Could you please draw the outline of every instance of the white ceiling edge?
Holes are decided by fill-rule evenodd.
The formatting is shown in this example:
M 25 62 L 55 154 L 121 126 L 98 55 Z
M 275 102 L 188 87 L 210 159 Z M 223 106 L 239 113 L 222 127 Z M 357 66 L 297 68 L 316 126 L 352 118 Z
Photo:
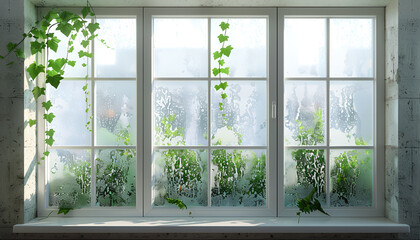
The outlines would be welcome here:
M 392 1 L 397 1 L 395 0 L 89 0 L 92 6 L 97 7 L 385 7 Z M 86 5 L 86 0 L 30 0 L 35 6 L 42 7 L 78 7 Z

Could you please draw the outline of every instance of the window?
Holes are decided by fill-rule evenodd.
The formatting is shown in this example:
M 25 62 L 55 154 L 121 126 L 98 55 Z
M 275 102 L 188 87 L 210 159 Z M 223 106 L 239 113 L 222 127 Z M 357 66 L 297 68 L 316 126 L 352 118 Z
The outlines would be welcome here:
M 57 131 L 55 144 L 48 148 L 51 153 L 40 167 L 39 215 L 46 215 L 58 206 L 82 209 L 71 211 L 76 216 L 187 216 L 190 211 L 192 216 L 275 216 L 296 214 L 296 199 L 304 197 L 315 187 L 317 197 L 331 215 L 382 215 L 382 202 L 383 142 L 381 133 L 382 93 L 383 66 L 377 59 L 382 59 L 383 37 L 380 30 L 383 23 L 383 10 L 369 9 L 278 9 L 256 9 L 204 8 L 178 9 L 152 8 L 134 9 L 97 9 L 97 20 L 101 25 L 101 38 L 105 39 L 110 48 L 96 41 L 88 51 L 95 53 L 93 59 L 86 62 L 87 68 L 79 66 L 68 70 L 60 90 L 47 89 L 47 98 L 53 102 L 56 118 L 52 126 L 46 125 L 38 130 L 42 133 L 52 127 Z M 229 75 L 215 76 L 211 70 L 219 65 L 212 55 L 227 44 L 234 47 L 230 56 L 221 58 L 230 69 Z M 188 207 L 188 211 L 181 211 L 168 202 L 168 198 L 182 200 Z M 217 39 L 220 34 L 230 36 L 223 44 Z M 219 26 L 224 21 L 231 26 L 223 32 Z M 227 82 L 227 87 L 221 91 L 215 89 L 222 82 Z

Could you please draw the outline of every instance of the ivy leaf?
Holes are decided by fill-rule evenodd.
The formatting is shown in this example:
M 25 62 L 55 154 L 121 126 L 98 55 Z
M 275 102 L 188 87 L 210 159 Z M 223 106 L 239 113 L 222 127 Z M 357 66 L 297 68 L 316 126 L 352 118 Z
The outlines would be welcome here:
M 226 63 L 225 62 L 223 59 L 219 59 L 221 60 L 218 60 L 219 65 L 222 66 Z
M 227 41 L 228 41 L 229 36 L 226 36 L 222 34 L 221 33 L 218 37 L 220 43 Z
M 49 156 L 50 152 L 48 151 L 46 151 L 42 154 L 45 156 Z
M 87 27 L 90 33 L 93 34 L 96 30 L 100 29 L 99 24 L 100 23 L 89 23 Z
M 47 41 L 47 44 L 49 48 L 55 52 L 57 52 L 58 47 L 58 43 L 61 41 L 55 36 L 52 37 L 52 38 Z
M 55 60 L 52 59 L 47 62 L 49 62 L 48 67 L 51 67 L 54 71 L 59 72 L 60 72 L 63 66 L 67 63 L 67 59 L 63 58 L 59 58 Z
M 214 60 L 215 60 L 222 57 L 222 53 L 218 51 L 215 51 L 213 54 Z
M 68 64 L 69 65 L 73 67 L 75 66 L 76 62 L 77 61 L 69 61 L 67 62 Z
M 230 24 L 229 23 L 221 22 L 221 24 L 219 25 L 223 31 L 224 31 L 229 28 Z
M 183 209 L 187 209 L 187 206 L 186 205 L 182 200 L 178 199 L 166 198 L 166 200 L 170 203 L 175 205 L 179 207 L 178 208 L 182 210 Z
M 86 47 L 90 44 L 89 41 L 85 40 L 83 40 L 82 39 L 81 44 L 84 48 L 88 48 Z
M 41 64 L 39 65 L 38 66 L 35 62 L 33 63 L 28 67 L 26 71 L 27 71 L 32 79 L 35 80 L 36 77 L 41 73 L 45 71 L 45 66 Z
M 88 36 L 89 34 L 89 33 L 86 29 L 82 29 L 82 33 L 84 37 Z
M 226 93 L 222 93 L 221 95 L 222 99 L 226 99 L 227 98 L 227 94 Z
M 60 83 L 63 78 L 60 74 L 58 74 L 53 76 L 47 75 L 46 82 L 47 83 L 48 83 L 54 87 L 56 88 L 58 87 Z
M 228 85 L 228 83 L 227 82 L 223 82 L 219 84 L 220 88 L 222 88 L 223 90 L 227 90 L 226 89 Z
M 86 63 L 82 63 L 82 67 L 86 67 L 88 65 Z
M 83 26 L 83 24 L 84 22 L 79 20 L 75 20 L 73 24 L 74 29 L 78 32 Z
M 218 68 L 213 68 L 212 71 L 214 76 L 216 76 L 220 73 L 220 69 Z
M 84 7 L 81 12 L 83 17 L 84 18 L 85 18 L 89 15 L 90 11 L 90 8 L 88 7 Z
M 221 48 L 220 51 L 222 54 L 228 57 L 229 57 L 231 52 L 233 49 L 234 48 L 230 45 L 224 48 Z
M 86 91 L 88 86 L 88 84 L 85 84 L 82 89 L 84 90 L 82 91 Z
M 47 30 L 50 25 L 48 21 L 47 20 L 43 20 L 41 23 L 41 30 L 46 31 L 47 31 Z
M 16 48 L 17 46 L 18 45 L 11 42 L 10 42 L 7 44 L 7 48 L 9 52 L 10 52 Z
M 53 136 L 55 132 L 53 129 L 49 129 L 51 130 L 45 131 L 46 136 L 53 137 Z
M 43 51 L 41 50 L 45 48 L 45 46 L 46 46 L 44 42 L 32 41 L 34 42 L 30 42 L 31 48 L 31 54 L 33 55 L 39 52 L 41 53 Z
M 84 56 L 91 58 L 93 57 L 93 54 L 91 53 L 86 52 L 86 51 L 81 50 L 78 52 L 79 58 L 86 57 Z
M 58 19 L 58 17 L 59 17 L 57 12 L 53 11 L 49 11 L 44 17 L 44 18 L 48 25 L 49 25 L 50 22 L 54 19 Z
M 74 50 L 74 46 L 73 46 L 69 48 L 68 53 L 72 53 Z
M 51 138 L 45 139 L 45 143 L 50 146 L 52 146 L 55 141 L 54 139 L 50 137 Z
M 227 68 L 220 68 L 220 72 L 223 73 L 227 75 L 229 75 L 229 67 L 225 67 Z
M 79 17 L 74 14 L 68 11 L 62 11 L 59 16 L 59 18 L 61 21 L 62 22 L 67 22 L 71 19 L 75 17 Z
M 50 114 L 44 114 L 44 119 L 48 121 L 50 124 L 52 122 L 55 117 L 56 116 L 52 113 L 48 113 Z
M 49 110 L 52 106 L 52 104 L 50 100 L 46 102 L 44 102 L 42 103 L 42 107 L 45 108 L 46 111 L 50 111 Z
M 30 32 L 35 39 L 47 39 L 47 35 L 45 31 L 40 31 L 39 29 L 35 28 L 33 28 Z
M 56 29 L 57 30 L 61 31 L 67 38 L 74 29 L 73 25 L 70 24 L 66 22 L 61 22 L 63 23 L 59 23 Z
M 41 88 L 37 86 L 36 85 L 32 91 L 33 95 L 36 101 L 41 95 L 45 95 L 45 91 L 46 89 L 42 87 L 43 88 Z
M 63 213 L 65 215 L 71 210 L 73 209 L 71 208 L 62 208 L 60 207 L 57 214 L 59 214 Z
M 28 123 L 30 127 L 31 127 L 37 123 L 37 120 L 29 119 Z
M 14 51 L 16 56 L 20 58 L 21 58 L 25 59 L 25 55 L 23 50 L 19 49 L 15 49 Z
M 77 36 L 77 34 L 72 34 L 71 37 L 72 40 L 75 40 Z
M 217 91 L 221 88 L 219 84 L 215 85 L 214 87 L 216 90 Z

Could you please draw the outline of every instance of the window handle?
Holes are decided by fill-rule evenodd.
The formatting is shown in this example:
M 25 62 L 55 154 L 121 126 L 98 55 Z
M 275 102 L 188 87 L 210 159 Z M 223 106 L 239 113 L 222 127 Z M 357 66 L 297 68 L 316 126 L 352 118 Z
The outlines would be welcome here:
M 272 101 L 272 117 L 274 120 L 277 116 L 277 112 L 276 111 L 277 107 L 276 106 L 276 102 L 274 101 Z

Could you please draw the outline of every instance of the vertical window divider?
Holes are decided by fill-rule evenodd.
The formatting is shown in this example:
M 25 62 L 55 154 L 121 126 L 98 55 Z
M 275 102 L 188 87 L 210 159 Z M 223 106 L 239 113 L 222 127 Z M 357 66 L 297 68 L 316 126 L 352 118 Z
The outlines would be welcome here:
M 326 139 L 326 147 L 327 147 L 325 155 L 326 174 L 325 173 L 326 179 L 326 203 L 327 207 L 330 207 L 330 19 L 328 16 L 326 19 L 326 61 L 326 69 L 326 77 L 327 75 L 326 84 Z
M 90 87 L 91 91 L 91 107 L 90 107 L 92 119 L 90 119 L 91 125 L 91 205 L 93 208 L 96 204 L 96 182 L 95 149 L 95 96 L 95 83 L 94 79 L 95 67 L 95 57 L 94 54 L 91 60 L 91 74 L 90 78 L 88 77 L 91 81 Z M 94 53 L 95 49 L 95 42 L 96 41 L 92 40 L 91 45 L 92 53 Z M 95 18 L 90 21 L 95 22 Z
M 210 73 L 211 69 L 211 18 L 209 17 L 207 18 L 208 22 L 208 64 L 207 75 L 209 76 L 207 80 L 208 82 L 208 102 L 207 106 L 208 116 L 208 123 L 207 121 L 208 127 L 208 144 L 207 157 L 208 157 L 207 161 L 208 167 L 207 165 L 208 171 L 207 169 L 208 175 L 207 191 L 208 197 L 208 202 L 207 206 L 211 208 L 211 148 L 210 150 L 211 142 L 211 85 L 211 77 Z

